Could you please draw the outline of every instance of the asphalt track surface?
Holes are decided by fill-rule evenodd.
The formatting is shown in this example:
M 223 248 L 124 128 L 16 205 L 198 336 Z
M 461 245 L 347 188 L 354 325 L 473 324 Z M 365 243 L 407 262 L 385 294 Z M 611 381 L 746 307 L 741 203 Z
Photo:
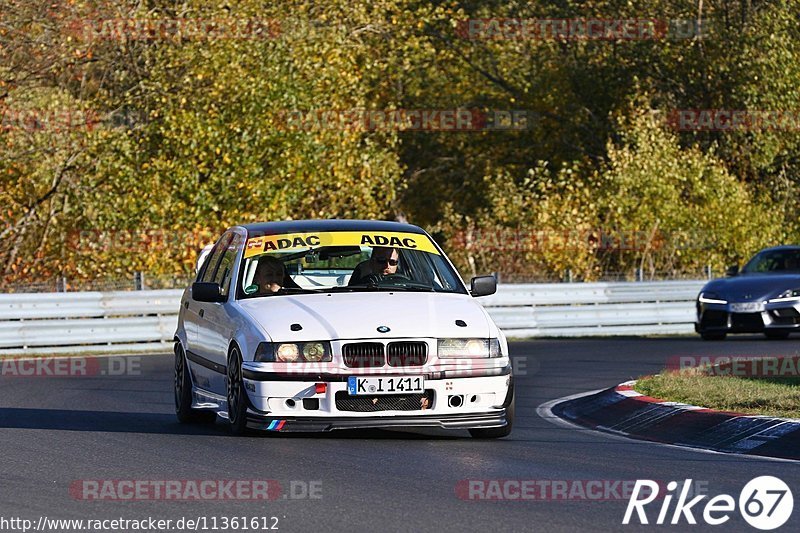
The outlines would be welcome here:
M 612 498 L 606 501 L 493 501 L 461 499 L 455 489 L 469 480 L 623 481 L 647 478 L 662 481 L 694 479 L 712 496 L 723 493 L 737 498 L 746 481 L 764 474 L 782 478 L 800 499 L 800 465 L 790 462 L 711 453 L 636 441 L 555 423 L 536 413 L 539 405 L 557 398 L 606 387 L 661 369 L 671 355 L 792 355 L 798 353 L 799 340 L 771 341 L 745 336 L 714 344 L 688 338 L 541 340 L 511 343 L 511 352 L 517 371 L 517 420 L 511 437 L 496 441 L 473 440 L 464 432 L 351 431 L 310 435 L 262 435 L 237 438 L 229 435 L 224 424 L 180 426 L 173 415 L 171 355 L 140 357 L 141 367 L 121 376 L 68 377 L 0 377 L 0 449 L 0 518 L 50 519 L 172 519 L 205 517 L 210 531 L 212 517 L 278 517 L 278 531 L 342 530 L 353 531 L 550 531 L 729 530 L 754 531 L 735 511 L 725 526 L 652 526 L 661 504 L 647 506 L 650 526 L 621 524 L 628 500 Z M 82 480 L 278 480 L 287 497 L 269 501 L 85 501 L 70 494 L 71 483 Z M 798 530 L 800 501 L 783 530 Z M 303 483 L 315 482 L 318 499 L 303 498 Z M 702 504 L 693 513 L 702 525 Z

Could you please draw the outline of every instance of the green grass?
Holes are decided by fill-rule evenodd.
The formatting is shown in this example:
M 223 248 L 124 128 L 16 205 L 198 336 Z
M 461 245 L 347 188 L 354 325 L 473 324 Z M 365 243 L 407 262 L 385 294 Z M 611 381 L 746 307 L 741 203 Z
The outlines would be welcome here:
M 696 368 L 680 370 L 664 370 L 659 374 L 639 379 L 634 387 L 637 392 L 659 399 L 684 403 L 714 409 L 741 413 L 792 418 L 800 418 L 800 377 L 735 377 L 728 375 L 721 375 L 718 367 Z

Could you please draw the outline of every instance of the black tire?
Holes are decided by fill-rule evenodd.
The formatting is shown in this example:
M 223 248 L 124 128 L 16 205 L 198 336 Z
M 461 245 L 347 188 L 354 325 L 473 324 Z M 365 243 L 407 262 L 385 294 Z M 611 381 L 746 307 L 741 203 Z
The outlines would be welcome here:
M 783 340 L 788 338 L 791 332 L 787 331 L 772 331 L 768 330 L 764 332 L 766 338 L 773 340 Z
M 506 418 L 507 424 L 501 427 L 483 428 L 475 428 L 469 429 L 470 434 L 473 438 L 482 439 L 493 439 L 502 438 L 508 436 L 512 431 L 515 414 L 515 396 L 512 396 L 511 402 L 506 409 Z
M 216 418 L 216 413 L 209 411 L 192 409 L 192 384 L 187 365 L 184 351 L 182 345 L 176 341 L 174 349 L 175 357 L 175 371 L 174 388 L 175 410 L 178 421 L 182 423 L 213 422 Z
M 244 435 L 247 431 L 247 397 L 242 378 L 242 358 L 237 346 L 233 346 L 230 351 L 227 364 L 227 389 L 228 417 L 232 433 L 236 435 Z
M 723 332 L 722 333 L 716 332 L 701 332 L 701 338 L 705 341 L 720 341 L 725 340 L 727 334 Z

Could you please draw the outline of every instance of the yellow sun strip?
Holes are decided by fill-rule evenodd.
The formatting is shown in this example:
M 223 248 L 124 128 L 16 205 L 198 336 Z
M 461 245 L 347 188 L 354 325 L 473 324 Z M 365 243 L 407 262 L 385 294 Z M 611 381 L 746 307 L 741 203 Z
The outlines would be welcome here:
M 421 234 L 400 232 L 365 232 L 343 231 L 341 232 L 317 232 L 270 235 L 248 239 L 245 251 L 244 257 L 247 258 L 267 252 L 284 251 L 327 246 L 382 246 L 418 250 L 439 255 L 439 252 L 432 241 L 425 235 Z

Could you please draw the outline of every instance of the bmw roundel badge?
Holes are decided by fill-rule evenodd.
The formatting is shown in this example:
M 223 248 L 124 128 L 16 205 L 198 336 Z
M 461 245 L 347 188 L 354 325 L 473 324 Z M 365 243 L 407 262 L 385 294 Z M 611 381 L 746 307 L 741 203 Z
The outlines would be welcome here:
M 377 331 L 381 333 L 386 333 L 390 331 L 390 328 L 386 326 L 379 326 L 378 328 L 377 326 Z

